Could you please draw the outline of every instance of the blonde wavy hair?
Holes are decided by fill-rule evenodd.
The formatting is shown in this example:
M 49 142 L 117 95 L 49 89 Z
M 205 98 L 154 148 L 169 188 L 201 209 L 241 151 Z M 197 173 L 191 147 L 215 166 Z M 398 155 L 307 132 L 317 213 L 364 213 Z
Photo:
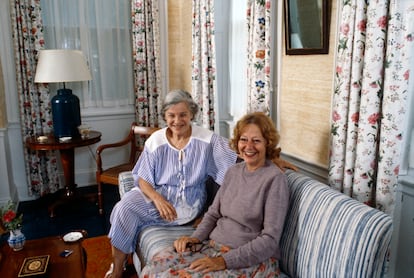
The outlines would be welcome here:
M 279 143 L 280 136 L 273 122 L 267 115 L 262 112 L 254 112 L 246 115 L 241 118 L 237 123 L 233 131 L 233 136 L 229 143 L 231 148 L 239 155 L 238 142 L 245 127 L 249 124 L 254 124 L 260 128 L 262 135 L 266 141 L 266 158 L 272 160 L 280 155 L 279 154 L 281 149 L 277 147 Z

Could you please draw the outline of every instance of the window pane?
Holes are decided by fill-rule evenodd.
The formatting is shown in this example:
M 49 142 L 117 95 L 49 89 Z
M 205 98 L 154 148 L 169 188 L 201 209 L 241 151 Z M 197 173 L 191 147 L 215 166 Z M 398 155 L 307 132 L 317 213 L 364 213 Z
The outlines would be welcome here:
M 124 0 L 115 1 L 111 0 L 78 0 L 74 1 L 60 0 L 41 0 L 42 15 L 45 37 L 45 44 L 47 49 L 59 48 L 78 49 L 83 52 L 89 64 L 92 75 L 92 82 L 75 82 L 66 85 L 80 98 L 81 104 L 84 108 L 117 107 L 124 105 L 133 105 L 134 101 L 132 66 L 132 56 L 130 32 L 130 1 Z

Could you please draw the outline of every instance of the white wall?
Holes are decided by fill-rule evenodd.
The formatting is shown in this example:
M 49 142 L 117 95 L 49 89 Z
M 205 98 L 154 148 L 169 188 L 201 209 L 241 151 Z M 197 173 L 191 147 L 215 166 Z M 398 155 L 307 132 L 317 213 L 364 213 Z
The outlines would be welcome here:
M 12 176 L 9 174 L 11 169 L 8 166 L 8 161 L 9 159 L 7 155 L 8 153 L 8 142 L 7 129 L 0 129 L 0 175 L 2 181 L 0 184 L 0 204 L 4 204 L 10 199 L 17 200 L 17 193 L 15 188 L 9 188 L 12 183 Z

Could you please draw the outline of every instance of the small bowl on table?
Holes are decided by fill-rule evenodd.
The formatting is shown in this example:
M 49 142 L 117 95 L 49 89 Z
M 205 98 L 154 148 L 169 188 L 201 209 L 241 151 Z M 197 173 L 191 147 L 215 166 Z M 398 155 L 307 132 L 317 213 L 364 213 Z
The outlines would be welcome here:
M 82 139 L 86 139 L 89 138 L 91 127 L 86 125 L 81 125 L 79 126 L 78 127 L 78 128 L 80 135 Z

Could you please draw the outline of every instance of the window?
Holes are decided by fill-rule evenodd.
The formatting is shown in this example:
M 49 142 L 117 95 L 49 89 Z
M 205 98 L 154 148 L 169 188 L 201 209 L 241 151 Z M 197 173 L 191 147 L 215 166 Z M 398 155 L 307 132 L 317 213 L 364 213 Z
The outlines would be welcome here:
M 86 82 L 75 82 L 66 85 L 80 98 L 81 107 L 91 110 L 98 108 L 118 109 L 123 106 L 128 105 L 133 106 L 134 101 L 132 59 L 130 23 L 130 0 L 76 0 L 72 1 L 62 0 L 41 0 L 42 16 L 45 38 L 45 49 L 61 48 L 82 50 L 88 62 L 92 75 L 92 81 Z M 51 94 L 55 92 L 61 84 L 51 84 Z
M 404 135 L 404 140 L 402 148 L 402 155 L 401 160 L 400 175 L 414 175 L 414 95 L 414 43 L 411 43 L 410 48 L 408 52 L 410 59 L 409 65 L 410 75 L 408 89 L 408 102 L 406 114 L 406 121 L 404 130 L 407 132 Z M 407 33 L 414 33 L 414 6 L 409 7 L 409 0 L 402 1 L 400 6 L 405 18 L 405 22 L 407 23 Z
M 414 90 L 414 49 L 411 50 L 410 71 L 410 75 L 408 91 L 408 102 L 406 114 L 406 128 L 403 129 L 407 132 L 404 135 L 404 140 L 402 150 L 402 160 L 400 172 L 401 175 L 406 175 L 410 168 L 411 175 L 414 174 L 414 96 L 413 98 Z M 411 22 L 414 23 L 414 21 Z

